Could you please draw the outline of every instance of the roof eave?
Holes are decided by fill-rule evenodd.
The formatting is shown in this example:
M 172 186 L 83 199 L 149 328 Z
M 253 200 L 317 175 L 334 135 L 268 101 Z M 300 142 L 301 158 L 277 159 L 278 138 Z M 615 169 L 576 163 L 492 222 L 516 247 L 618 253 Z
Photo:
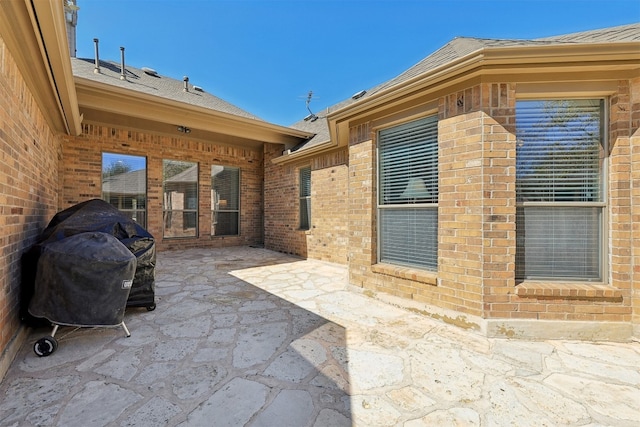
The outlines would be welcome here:
M 428 88 L 433 91 L 473 78 L 483 73 L 500 74 L 534 73 L 538 71 L 548 72 L 550 68 L 557 70 L 569 70 L 578 68 L 582 71 L 593 70 L 603 70 L 615 63 L 616 69 L 626 69 L 631 70 L 640 68 L 640 42 L 557 44 L 537 46 L 489 47 L 482 48 L 427 72 L 416 76 L 328 114 L 329 128 L 332 140 L 337 140 L 336 145 L 346 145 L 348 141 L 348 121 L 376 110 L 385 108 L 390 104 L 418 91 Z
M 206 131 L 221 133 L 264 142 L 289 145 L 298 143 L 312 136 L 310 133 L 254 119 L 239 116 L 140 92 L 130 90 L 94 81 L 83 77 L 75 76 L 75 81 L 80 107 L 90 108 L 96 110 L 148 120 L 181 125 Z
M 51 128 L 57 131 L 77 136 L 81 131 L 81 118 L 78 107 L 69 54 L 63 3 L 62 1 L 40 1 L 34 2 L 27 0 L 19 1 L 3 1 L 0 7 L 0 34 L 11 53 L 25 81 Z
M 292 162 L 303 161 L 319 153 L 324 153 L 337 147 L 337 143 L 335 139 L 329 139 L 307 149 L 302 149 L 298 151 L 291 152 L 290 150 L 285 150 L 281 156 L 272 159 L 272 163 L 277 164 L 283 164 Z

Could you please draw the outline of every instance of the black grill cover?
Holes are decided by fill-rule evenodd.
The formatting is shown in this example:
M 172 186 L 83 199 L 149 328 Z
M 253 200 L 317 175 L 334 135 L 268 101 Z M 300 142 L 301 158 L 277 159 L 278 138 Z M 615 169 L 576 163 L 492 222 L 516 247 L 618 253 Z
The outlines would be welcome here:
M 141 226 L 108 203 L 100 199 L 91 199 L 68 208 L 56 214 L 31 248 L 22 256 L 21 319 L 32 326 L 42 326 L 43 322 L 33 318 L 28 312 L 28 307 L 34 292 L 38 260 L 45 247 L 50 244 L 84 232 L 101 232 L 113 236 L 128 248 L 136 256 L 137 264 L 133 285 L 127 301 L 127 306 L 135 306 L 148 307 L 155 306 L 155 268 L 156 258 L 155 241 L 152 235 Z
M 37 268 L 34 295 L 29 305 L 30 314 L 39 318 L 45 318 L 55 324 L 81 326 L 117 326 L 123 321 L 126 305 L 136 270 L 136 257 L 126 246 L 113 236 L 100 232 L 85 232 L 45 245 L 39 258 Z

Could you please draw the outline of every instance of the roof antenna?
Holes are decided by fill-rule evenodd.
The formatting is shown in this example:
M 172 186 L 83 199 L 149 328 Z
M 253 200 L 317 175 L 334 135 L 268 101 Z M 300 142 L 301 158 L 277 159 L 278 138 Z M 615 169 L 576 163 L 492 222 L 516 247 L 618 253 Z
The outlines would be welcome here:
M 99 60 L 98 46 L 99 40 L 98 38 L 94 38 L 93 41 L 94 41 L 95 49 L 95 62 L 94 73 L 100 73 Z
M 126 80 L 125 69 L 125 49 L 124 47 L 120 47 L 121 55 L 121 74 L 120 79 L 122 80 Z
M 304 121 L 309 121 L 313 122 L 319 118 L 313 113 L 309 107 L 313 94 L 313 90 L 310 90 L 307 96 L 306 102 L 305 102 L 307 110 L 308 110 L 310 114 L 304 118 Z

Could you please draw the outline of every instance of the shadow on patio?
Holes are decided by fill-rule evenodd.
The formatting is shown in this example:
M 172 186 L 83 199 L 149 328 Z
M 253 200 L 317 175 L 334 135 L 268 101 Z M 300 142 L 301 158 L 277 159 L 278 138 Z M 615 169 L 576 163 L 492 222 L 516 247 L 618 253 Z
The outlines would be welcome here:
M 126 339 L 121 329 L 81 329 L 65 337 L 62 330 L 59 349 L 49 357 L 37 358 L 32 350 L 33 342 L 49 330 L 33 331 L 0 385 L 0 425 L 17 426 L 47 425 L 62 426 L 290 426 L 295 427 L 493 425 L 610 425 L 635 427 L 640 425 L 640 343 L 624 343 L 490 339 L 370 297 L 347 286 L 347 267 L 314 260 L 303 260 L 263 249 L 241 247 L 221 249 L 198 249 L 159 253 L 156 271 L 157 310 L 128 309 L 125 319 L 133 335 Z
M 294 258 L 265 250 L 246 248 L 159 252 L 156 270 L 156 311 L 128 308 L 125 319 L 132 335 L 126 339 L 121 328 L 62 328 L 56 336 L 59 340 L 59 349 L 48 357 L 38 358 L 32 351 L 33 341 L 50 333 L 50 329 L 34 330 L 18 355 L 0 387 L 0 425 L 62 425 L 66 426 L 113 425 L 246 425 L 351 425 L 345 329 L 305 308 L 253 285 L 251 281 L 267 282 L 279 290 L 317 294 L 319 288 L 345 285 L 339 269 L 297 274 L 284 264 L 296 263 Z

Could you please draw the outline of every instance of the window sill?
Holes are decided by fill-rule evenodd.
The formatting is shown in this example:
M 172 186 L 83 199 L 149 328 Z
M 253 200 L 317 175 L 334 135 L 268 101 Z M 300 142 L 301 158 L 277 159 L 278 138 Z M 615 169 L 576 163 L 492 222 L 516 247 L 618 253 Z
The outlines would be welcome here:
M 551 282 L 529 281 L 525 281 L 516 285 L 516 295 L 523 297 L 563 298 L 598 299 L 622 299 L 622 294 L 621 290 L 607 285 L 601 284 L 566 282 Z
M 380 263 L 372 265 L 372 272 L 386 275 L 423 283 L 435 286 L 437 286 L 437 274 L 433 272 L 407 267 L 405 267 L 389 264 Z

